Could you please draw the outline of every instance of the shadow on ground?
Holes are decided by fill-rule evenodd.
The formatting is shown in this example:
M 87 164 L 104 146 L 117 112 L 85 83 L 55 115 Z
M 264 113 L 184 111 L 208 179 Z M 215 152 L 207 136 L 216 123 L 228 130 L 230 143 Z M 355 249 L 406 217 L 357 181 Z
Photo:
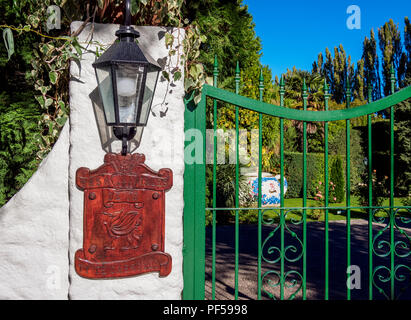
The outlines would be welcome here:
M 282 293 L 285 300 L 295 295 L 294 299 L 302 299 L 302 279 L 304 254 L 300 243 L 303 239 L 303 224 L 295 225 L 288 222 L 284 232 L 284 265 L 285 283 L 282 290 L 278 284 L 281 270 L 280 252 L 281 242 L 281 230 L 277 224 L 262 227 L 262 243 L 269 238 L 263 248 L 263 256 L 269 261 L 275 261 L 275 263 L 269 263 L 263 259 L 261 264 L 262 284 L 261 299 L 280 299 Z M 324 222 L 311 222 L 307 224 L 306 241 L 307 245 L 306 256 L 306 299 L 311 300 L 323 300 L 325 295 L 325 259 Z M 233 225 L 216 226 L 216 258 L 215 281 L 215 298 L 221 300 L 234 299 L 235 289 L 235 229 Z M 329 300 L 341 300 L 347 298 L 347 227 L 345 221 L 329 221 Z M 258 261 L 258 225 L 239 225 L 239 299 L 257 299 Z M 390 282 L 391 256 L 389 247 L 390 239 L 390 230 L 387 222 L 383 224 L 373 223 L 374 252 L 372 258 L 374 284 L 372 289 L 373 299 L 385 299 L 391 295 Z M 395 299 L 411 299 L 411 232 L 410 225 L 398 223 L 394 233 L 395 237 L 394 274 L 394 289 Z M 361 288 L 351 290 L 351 300 L 365 300 L 369 298 L 369 254 L 368 221 L 359 219 L 351 221 L 351 265 L 359 266 Z M 206 299 L 212 299 L 212 228 L 206 227 Z

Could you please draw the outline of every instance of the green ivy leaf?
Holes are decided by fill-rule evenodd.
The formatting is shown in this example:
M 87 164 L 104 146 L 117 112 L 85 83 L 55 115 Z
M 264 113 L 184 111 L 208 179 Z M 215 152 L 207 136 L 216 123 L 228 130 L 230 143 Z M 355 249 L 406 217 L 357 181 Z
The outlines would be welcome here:
M 66 105 L 63 101 L 59 101 L 58 104 L 58 105 L 65 115 L 66 114 L 67 114 L 68 111 Z
M 44 95 L 48 92 L 48 88 L 45 86 L 41 86 L 40 89 L 41 93 Z
M 174 37 L 173 35 L 169 33 L 165 33 L 165 40 L 166 48 L 168 48 L 172 45 L 174 41 Z
M 45 101 L 45 107 L 47 108 L 48 107 L 53 103 L 53 99 L 49 98 L 48 97 Z
M 48 121 L 49 135 L 53 132 L 53 129 L 54 125 L 53 121 Z
M 74 38 L 72 44 L 78 55 L 81 56 L 82 54 L 82 49 L 80 44 L 79 43 L 77 38 Z
M 193 64 L 190 68 L 189 73 L 191 78 L 195 79 L 199 78 L 200 74 L 204 73 L 203 72 L 203 66 L 200 64 Z
M 181 79 L 182 75 L 181 71 L 176 71 L 173 75 L 174 82 L 175 81 L 177 81 Z
M 37 100 L 41 107 L 43 107 L 45 102 L 45 100 L 43 96 L 35 96 L 36 101 Z
M 169 73 L 165 71 L 162 71 L 162 76 L 168 81 L 170 81 Z
M 184 84 L 185 90 L 186 92 L 189 91 L 190 88 L 195 84 L 193 79 L 189 78 L 186 78 Z
M 31 15 L 27 17 L 27 19 L 30 24 L 35 28 L 37 28 L 40 22 L 40 20 L 37 16 Z
M 50 81 L 52 84 L 56 84 L 58 76 L 57 72 L 53 71 L 52 71 L 48 73 L 50 74 L 49 75 Z
M 144 6 L 145 5 L 147 4 L 147 0 L 131 0 L 131 6 L 130 10 L 132 16 L 136 15 L 139 12 L 140 8 L 140 4 L 141 2 Z
M 56 124 L 57 122 L 58 126 L 63 127 L 67 119 L 67 116 L 64 116 L 56 119 Z

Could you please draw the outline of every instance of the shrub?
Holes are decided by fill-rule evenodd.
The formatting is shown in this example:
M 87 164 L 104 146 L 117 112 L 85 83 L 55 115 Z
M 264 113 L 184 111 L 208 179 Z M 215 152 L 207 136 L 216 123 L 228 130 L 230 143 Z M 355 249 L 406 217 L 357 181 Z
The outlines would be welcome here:
M 284 155 L 284 173 L 287 180 L 288 186 L 286 194 L 286 198 L 297 198 L 302 196 L 303 186 L 303 154 L 295 152 L 286 152 Z M 316 181 L 322 180 L 324 168 L 323 159 L 323 155 L 321 154 L 308 153 L 306 158 L 307 166 L 307 190 L 308 196 L 315 196 Z
M 377 174 L 377 170 L 374 169 L 372 175 L 372 206 L 382 206 L 384 198 L 389 198 L 389 180 L 387 175 L 381 175 Z M 360 205 L 363 206 L 368 206 L 369 202 L 369 188 L 368 183 L 363 183 L 357 190 L 355 194 L 358 196 Z M 369 175 L 363 175 L 364 181 L 367 181 Z
M 28 180 L 35 171 L 39 162 L 35 156 L 38 149 L 37 143 L 35 139 L 35 135 L 37 130 L 37 119 L 27 119 L 23 110 L 17 108 L 16 110 L 6 110 L 6 112 L 0 114 L 0 203 L 0 207 L 6 203 Z M 12 104 L 10 109 L 16 105 Z M 2 109 L 0 104 L 0 111 Z
M 336 202 L 340 202 L 344 201 L 345 196 L 344 187 L 345 183 L 344 179 L 343 164 L 340 156 L 337 156 L 335 160 L 332 162 L 331 167 L 330 180 L 333 181 L 334 186 L 335 186 L 332 197 L 336 197 Z
M 288 184 L 288 188 L 285 197 L 288 198 L 298 198 L 303 196 L 302 192 L 303 186 L 303 154 L 294 152 L 284 152 L 284 171 Z M 307 164 L 307 197 L 314 197 L 316 193 L 316 188 L 319 181 L 324 181 L 324 153 L 308 153 L 306 158 Z M 331 170 L 333 162 L 338 156 L 333 155 L 329 155 L 329 170 Z M 331 175 L 329 181 L 335 182 Z M 332 199 L 332 195 L 330 192 L 330 199 Z M 343 174 L 342 167 L 341 169 L 341 174 Z M 343 179 L 343 186 L 344 184 L 344 177 Z

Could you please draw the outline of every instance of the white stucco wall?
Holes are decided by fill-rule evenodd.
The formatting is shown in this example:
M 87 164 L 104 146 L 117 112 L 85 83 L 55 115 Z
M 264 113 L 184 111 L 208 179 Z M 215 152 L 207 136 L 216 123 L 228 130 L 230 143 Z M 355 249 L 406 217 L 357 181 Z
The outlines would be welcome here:
M 183 77 L 172 86 L 164 79 L 159 79 L 153 104 L 154 110 L 144 131 L 141 144 L 137 151 L 145 154 L 147 165 L 153 169 L 170 168 L 174 172 L 172 189 L 166 193 L 165 251 L 172 256 L 172 272 L 166 278 L 159 278 L 157 273 L 112 280 L 90 280 L 78 276 L 74 268 L 74 256 L 76 251 L 82 247 L 83 237 L 83 194 L 75 185 L 76 170 L 80 167 L 96 168 L 101 165 L 106 151 L 111 149 L 106 145 L 103 150 L 97 126 L 92 97 L 96 92 L 97 83 L 92 65 L 96 55 L 85 51 L 79 64 L 72 62 L 70 69 L 70 118 L 53 149 L 30 180 L 0 211 L 0 299 L 181 299 L 183 284 L 182 264 L 183 224 L 184 123 Z M 139 44 L 164 67 L 168 54 L 164 41 L 165 27 L 136 27 L 140 33 Z M 94 24 L 93 40 L 103 45 L 110 45 L 116 39 L 115 35 L 118 25 Z M 85 46 L 86 39 L 90 40 L 91 25 L 88 25 L 79 36 L 79 41 Z M 184 39 L 184 30 L 170 30 L 176 38 Z M 72 22 L 71 29 L 77 30 L 82 22 Z M 114 143 L 111 151 L 118 152 L 121 143 Z M 171 59 L 171 65 L 177 65 L 177 55 Z M 88 45 L 88 50 L 95 50 L 94 45 Z
M 69 248 L 70 264 L 69 279 L 70 277 L 69 295 L 70 299 L 180 299 L 183 286 L 182 263 L 182 251 L 183 231 L 182 227 L 183 203 L 184 139 L 184 108 L 183 97 L 184 93 L 183 78 L 171 87 L 165 79 L 159 79 L 153 104 L 156 117 L 152 114 L 144 131 L 141 144 L 137 151 L 146 155 L 146 165 L 157 171 L 163 168 L 171 168 L 174 174 L 174 184 L 171 190 L 166 193 L 166 230 L 165 251 L 171 255 L 173 260 L 172 271 L 169 276 L 160 279 L 156 273 L 121 279 L 103 280 L 91 280 L 80 277 L 74 270 L 74 253 L 83 246 L 83 194 L 75 185 L 76 170 L 80 167 L 97 168 L 103 163 L 104 153 L 100 140 L 92 103 L 89 96 L 96 88 L 97 84 L 92 64 L 95 60 L 95 54 L 84 52 L 81 61 L 81 70 L 73 61 L 70 71 L 72 78 L 70 82 L 70 102 L 71 108 L 70 123 L 71 127 L 70 140 L 70 166 L 69 170 L 70 192 L 70 243 Z M 136 27 L 140 34 L 139 45 L 155 59 L 160 61 L 168 56 L 168 51 L 165 46 L 164 38 L 165 28 L 159 27 Z M 95 24 L 94 29 L 93 40 L 105 45 L 111 44 L 116 38 L 114 34 L 119 25 Z M 80 43 L 86 40 L 90 33 L 90 25 L 79 36 Z M 76 30 L 82 22 L 72 22 L 72 30 Z M 183 31 L 174 30 L 174 36 L 183 35 Z M 165 116 L 160 117 L 160 110 L 164 111 L 168 108 Z M 176 55 L 171 63 L 177 64 Z M 90 46 L 89 50 L 94 50 L 94 46 Z
M 68 239 L 69 225 L 68 178 L 69 124 L 66 123 L 55 146 L 28 182 L 7 204 L 0 208 L 0 300 L 5 299 L 67 299 L 69 283 L 68 278 L 68 272 L 69 266 L 68 257 L 69 237 Z

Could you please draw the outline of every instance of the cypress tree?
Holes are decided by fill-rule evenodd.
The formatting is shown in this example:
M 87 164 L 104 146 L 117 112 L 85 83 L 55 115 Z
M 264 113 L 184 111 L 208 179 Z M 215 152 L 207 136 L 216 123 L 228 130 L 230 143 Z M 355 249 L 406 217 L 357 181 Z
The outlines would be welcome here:
M 391 65 L 393 64 L 398 73 L 398 71 L 402 52 L 401 37 L 399 28 L 394 23 L 392 19 L 391 19 L 382 26 L 382 27 L 378 29 L 379 45 L 383 56 L 382 59 L 383 89 L 384 95 L 389 95 L 391 91 L 390 72 Z M 397 73 L 397 79 L 401 79 L 401 74 L 399 78 Z
M 331 53 L 327 47 L 326 49 L 326 60 L 323 66 L 323 75 L 325 78 L 329 86 L 331 94 L 333 91 L 334 86 L 333 67 L 333 61 Z
M 373 88 L 372 96 L 373 94 L 373 100 L 381 99 L 381 83 L 379 71 L 379 60 L 378 56 L 375 35 L 373 29 L 371 29 L 370 34 L 370 38 L 366 37 L 363 42 L 363 49 L 362 58 L 364 61 L 364 69 L 365 83 L 371 83 Z
M 357 62 L 357 66 L 355 78 L 355 98 L 357 98 L 362 101 L 365 100 L 366 92 L 365 93 L 364 78 L 364 61 L 365 60 L 361 59 Z
M 401 87 L 405 87 L 411 84 L 411 25 L 410 21 L 407 16 L 406 18 L 405 16 L 404 23 L 405 21 L 404 34 L 404 44 L 406 56 L 405 61 L 406 59 L 405 65 L 406 63 L 405 70 L 405 75 L 403 80 L 400 84 Z
M 332 181 L 335 187 L 334 191 L 334 195 L 336 199 L 336 202 L 340 202 L 344 201 L 345 197 L 344 186 L 344 177 L 342 161 L 340 156 L 338 155 L 334 161 L 333 161 L 331 166 L 330 181 Z

